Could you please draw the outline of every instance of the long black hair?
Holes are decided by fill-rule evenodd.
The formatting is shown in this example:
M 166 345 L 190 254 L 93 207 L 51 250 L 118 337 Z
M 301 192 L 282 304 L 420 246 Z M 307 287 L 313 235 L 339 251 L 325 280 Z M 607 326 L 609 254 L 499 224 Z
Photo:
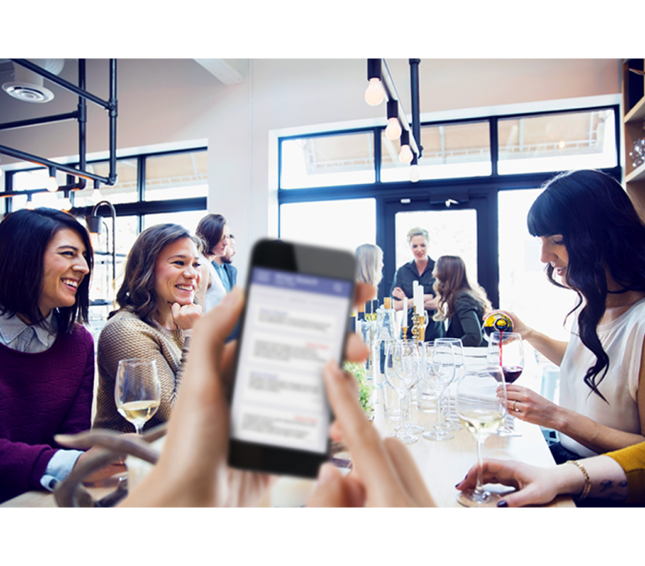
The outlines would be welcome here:
M 227 223 L 225 217 L 220 214 L 208 214 L 199 221 L 196 230 L 196 235 L 202 242 L 204 250 L 204 254 L 208 256 L 212 254 L 212 249 L 220 243 L 224 229 L 224 227 Z
M 609 358 L 602 346 L 597 333 L 597 327 L 605 311 L 608 294 L 632 291 L 645 292 L 645 226 L 639 217 L 630 199 L 619 183 L 609 175 L 593 170 L 582 170 L 560 174 L 545 184 L 545 189 L 530 208 L 527 220 L 528 230 L 534 236 L 562 235 L 569 259 L 565 277 L 566 285 L 578 294 L 578 302 L 569 314 L 580 308 L 585 298 L 586 303 L 579 313 L 578 322 L 581 341 L 597 358 L 596 363 L 587 370 L 584 380 L 591 390 L 606 400 L 597 388 L 609 369 Z M 607 291 L 607 273 L 611 276 L 620 288 L 616 291 Z M 547 276 L 554 285 L 564 287 L 553 279 L 554 268 L 549 264 L 546 269 Z
M 34 210 L 21 210 L 8 214 L 0 223 L 0 313 L 12 315 L 20 314 L 32 324 L 45 325 L 45 318 L 40 310 L 38 301 L 43 287 L 44 257 L 48 244 L 57 232 L 62 229 L 71 229 L 79 235 L 86 249 L 85 257 L 89 272 L 83 279 L 76 292 L 76 300 L 73 306 L 55 308 L 59 334 L 70 331 L 74 322 L 84 323 L 88 321 L 90 279 L 93 267 L 93 257 L 90 237 L 85 227 L 74 217 L 67 213 L 58 210 L 41 207 Z

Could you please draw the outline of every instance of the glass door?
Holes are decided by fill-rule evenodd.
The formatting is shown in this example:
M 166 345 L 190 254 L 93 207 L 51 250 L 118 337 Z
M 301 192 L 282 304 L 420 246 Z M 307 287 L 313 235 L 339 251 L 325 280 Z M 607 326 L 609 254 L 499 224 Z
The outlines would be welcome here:
M 429 231 L 429 256 L 436 261 L 441 255 L 456 255 L 462 257 L 467 267 L 468 276 L 471 283 L 478 282 L 486 291 L 491 301 L 495 305 L 498 299 L 497 284 L 497 238 L 496 213 L 494 221 L 490 222 L 488 194 L 459 199 L 461 201 L 428 202 L 436 198 L 428 199 L 424 202 L 407 199 L 392 200 L 384 203 L 385 222 L 384 245 L 385 259 L 383 293 L 384 297 L 389 294 L 396 269 L 402 265 L 412 260 L 412 254 L 407 243 L 406 234 L 412 227 L 419 227 Z

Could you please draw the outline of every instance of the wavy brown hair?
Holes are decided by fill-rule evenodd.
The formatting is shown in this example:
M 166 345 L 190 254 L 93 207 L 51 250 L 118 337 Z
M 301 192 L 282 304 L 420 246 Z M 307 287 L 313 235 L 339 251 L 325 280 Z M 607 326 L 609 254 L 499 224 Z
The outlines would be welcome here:
M 484 310 L 484 314 L 492 310 L 492 306 L 486 295 L 485 291 L 480 287 L 473 288 L 468 281 L 465 264 L 461 257 L 444 255 L 438 258 L 434 270 L 435 281 L 433 288 L 437 296 L 437 311 L 433 319 L 438 321 L 446 320 L 454 315 L 454 303 L 457 296 L 463 293 L 469 294 L 481 304 Z
M 124 279 L 116 298 L 120 308 L 119 310 L 126 309 L 134 313 L 147 323 L 151 323 L 157 310 L 157 298 L 155 290 L 155 269 L 157 260 L 164 247 L 180 239 L 187 238 L 198 244 L 195 238 L 182 226 L 175 224 L 159 224 L 146 229 L 137 238 L 129 253 L 126 264 Z M 110 316 L 114 315 L 117 311 L 113 311 Z

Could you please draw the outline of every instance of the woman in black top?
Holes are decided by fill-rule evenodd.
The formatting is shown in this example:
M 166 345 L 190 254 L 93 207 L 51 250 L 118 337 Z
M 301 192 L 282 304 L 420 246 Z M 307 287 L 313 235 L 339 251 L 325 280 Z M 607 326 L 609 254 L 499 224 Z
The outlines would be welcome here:
M 433 318 L 438 321 L 448 320 L 446 337 L 458 338 L 462 340 L 463 346 L 482 346 L 486 344 L 483 338 L 482 329 L 482 320 L 484 315 L 492 309 L 483 288 L 473 289 L 468 281 L 465 263 L 459 256 L 441 256 L 437 261 L 433 273 L 435 278 L 434 289 L 437 294 L 437 313 Z
M 407 338 L 412 338 L 412 317 L 414 313 L 413 304 L 413 281 L 417 281 L 423 286 L 424 298 L 424 309 L 428 311 L 429 319 L 425 334 L 425 341 L 431 341 L 443 335 L 441 323 L 432 320 L 437 307 L 433 286 L 435 282 L 433 271 L 435 263 L 427 254 L 428 240 L 429 236 L 427 231 L 421 228 L 412 228 L 407 235 L 407 240 L 414 257 L 412 261 L 401 266 L 396 272 L 391 292 L 395 310 L 400 311 L 403 307 L 403 298 L 408 297 L 408 333 Z

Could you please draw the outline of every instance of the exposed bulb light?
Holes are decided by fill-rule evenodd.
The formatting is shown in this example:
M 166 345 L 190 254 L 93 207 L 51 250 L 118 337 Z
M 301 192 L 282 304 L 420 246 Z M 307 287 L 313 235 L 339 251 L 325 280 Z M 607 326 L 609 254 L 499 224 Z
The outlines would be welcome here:
M 386 137 L 391 140 L 396 140 L 400 138 L 402 130 L 401 126 L 399 122 L 398 118 L 394 117 L 388 119 L 388 123 L 385 132 Z
M 61 202 L 61 210 L 63 211 L 67 211 L 71 210 L 72 206 L 71 200 L 67 195 Z
M 97 204 L 99 202 L 103 199 L 102 195 L 99 189 L 98 188 L 94 188 L 91 195 L 90 199 L 93 204 Z
M 58 189 L 58 184 L 56 178 L 56 171 L 55 167 L 49 167 L 49 176 L 46 182 L 46 189 L 50 192 L 56 192 Z
M 380 78 L 372 78 L 369 80 L 369 84 L 365 92 L 365 99 L 368 104 L 372 106 L 377 106 L 383 101 L 384 97 L 384 93 Z
M 25 209 L 30 210 L 34 210 L 35 208 L 35 204 L 32 199 L 32 195 L 30 194 L 29 193 L 27 201 L 25 205 Z
M 399 159 L 401 163 L 407 164 L 411 163 L 413 158 L 413 154 L 409 145 L 407 144 L 401 146 L 401 149 L 399 155 Z
M 419 181 L 420 177 L 419 166 L 415 164 L 413 164 L 410 168 L 410 178 L 411 182 L 415 183 Z

